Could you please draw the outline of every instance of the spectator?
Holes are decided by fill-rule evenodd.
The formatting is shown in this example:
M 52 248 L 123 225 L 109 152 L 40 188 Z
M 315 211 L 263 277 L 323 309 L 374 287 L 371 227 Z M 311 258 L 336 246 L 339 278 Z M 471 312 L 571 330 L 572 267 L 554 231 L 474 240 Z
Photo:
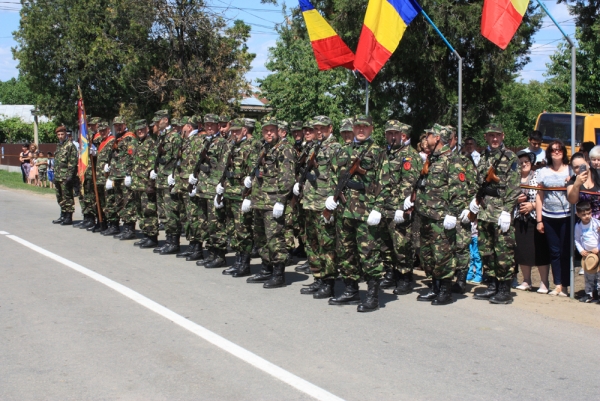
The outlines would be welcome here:
M 595 169 L 591 169 L 583 154 L 577 151 L 571 158 L 571 167 L 575 175 L 573 175 L 567 184 L 567 198 L 571 204 L 577 204 L 582 201 L 590 202 L 593 217 L 600 220 L 600 198 L 591 194 L 579 192 L 582 190 L 594 192 L 600 192 L 600 185 L 598 185 L 598 174 Z
M 547 165 L 549 159 L 546 153 L 541 147 L 543 140 L 543 134 L 539 131 L 532 131 L 529 135 L 528 144 L 529 142 L 529 147 L 523 150 L 527 152 L 534 153 L 536 157 L 534 165 L 534 170 L 543 167 Z
M 48 174 L 49 188 L 54 188 L 54 183 L 53 185 L 54 177 L 54 160 L 52 151 L 47 153 L 48 161 L 48 167 L 47 172 Z
M 591 302 L 598 303 L 598 259 L 600 236 L 600 221 L 592 216 L 592 207 L 588 201 L 582 201 L 577 203 L 576 210 L 577 215 L 580 220 L 575 226 L 574 237 L 575 245 L 582 257 L 582 265 L 585 271 L 585 294 L 579 301 L 589 303 Z
M 583 155 L 585 159 L 588 164 L 590 163 L 589 153 L 594 146 L 595 146 L 594 142 L 585 142 L 580 145 L 579 152 L 583 153 Z
M 550 257 L 555 288 L 549 295 L 567 296 L 567 288 L 570 284 L 570 263 L 569 259 L 570 253 L 570 205 L 567 199 L 566 190 L 550 190 L 554 188 L 563 187 L 571 175 L 565 145 L 560 139 L 551 142 L 546 150 L 546 159 L 549 160 L 549 165 L 540 169 L 537 175 L 537 181 L 543 188 L 550 188 L 549 190 L 538 191 L 536 198 L 536 217 L 537 221 L 536 228 L 541 234 L 545 233 L 550 250 Z
M 37 157 L 37 152 L 33 151 L 30 151 L 31 157 L 32 157 L 31 161 L 31 165 L 29 175 L 29 184 L 32 185 L 37 185 L 38 175 L 38 166 L 36 165 Z
M 27 183 L 28 177 L 29 175 L 30 165 L 29 144 L 24 144 L 22 147 L 22 151 L 19 156 L 20 164 L 21 162 L 21 168 L 23 180 L 24 183 Z
M 523 275 L 523 282 L 515 288 L 525 291 L 531 291 L 532 287 L 531 272 L 533 266 L 537 266 L 541 280 L 538 293 L 547 294 L 549 285 L 548 281 L 550 258 L 550 253 L 545 235 L 536 230 L 536 200 L 538 191 L 533 189 L 523 189 L 517 200 L 513 213 L 514 219 L 516 248 L 515 255 L 515 260 Z M 522 150 L 517 153 L 521 174 L 521 185 L 537 186 L 537 171 L 532 171 L 532 166 L 536 159 L 535 154 Z
M 48 162 L 48 158 L 41 151 L 38 155 L 38 158 L 36 164 L 38 167 L 39 186 L 44 188 L 47 186 L 48 176 L 47 178 Z
M 479 162 L 481 157 L 480 153 L 476 150 L 477 143 L 473 137 L 469 137 L 465 139 L 464 144 L 464 149 L 466 154 L 471 156 L 472 159 L 475 165 L 476 166 L 477 166 Z

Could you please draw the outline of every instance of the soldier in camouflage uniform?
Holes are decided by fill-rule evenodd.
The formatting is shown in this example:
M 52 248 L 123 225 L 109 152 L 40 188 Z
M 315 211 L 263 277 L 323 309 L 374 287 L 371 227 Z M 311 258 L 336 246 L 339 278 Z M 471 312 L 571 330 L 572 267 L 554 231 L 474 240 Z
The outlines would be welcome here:
M 386 154 L 388 160 L 387 169 L 381 169 L 381 184 L 389 187 L 389 197 L 384 200 L 384 224 L 386 229 L 382 230 L 382 257 L 386 272 L 380 286 L 384 289 L 396 287 L 393 294 L 400 295 L 409 294 L 412 290 L 413 251 L 412 236 L 412 214 L 405 216 L 404 207 L 404 200 L 410 201 L 414 187 L 422 168 L 422 161 L 420 157 L 410 144 L 410 135 L 413 127 L 395 120 L 389 120 L 385 126 L 385 133 L 388 146 Z
M 106 120 L 101 120 L 98 126 L 98 130 L 101 136 L 101 141 L 96 152 L 96 187 L 98 194 L 102 212 L 102 222 L 99 227 L 95 227 L 91 232 L 99 232 L 103 234 L 111 227 L 110 219 L 108 214 L 109 210 L 107 204 L 108 191 L 106 189 L 106 178 L 108 174 L 104 172 L 105 166 L 109 163 L 112 152 L 113 143 L 115 139 Z M 116 223 L 118 226 L 118 219 Z
M 343 119 L 341 122 L 340 129 L 340 133 L 342 140 L 343 144 L 351 144 L 354 138 L 353 127 L 353 123 L 352 119 L 348 118 L 347 119 Z
M 278 122 L 275 116 L 265 116 L 262 121 L 262 131 L 264 142 L 257 159 L 253 161 L 253 169 L 250 176 L 245 177 L 244 184 L 246 188 L 253 188 L 250 196 L 245 198 L 242 204 L 242 212 L 248 212 L 251 207 L 254 211 L 254 234 L 261 249 L 260 254 L 263 266 L 261 272 L 247 279 L 247 283 L 264 283 L 263 288 L 278 288 L 286 285 L 284 275 L 287 253 L 285 241 L 285 205 L 294 184 L 294 167 L 295 162 L 292 148 L 283 144 L 278 135 Z
M 96 117 L 91 120 L 96 122 L 96 132 L 92 139 L 92 145 L 90 149 L 91 160 L 90 169 L 94 168 L 96 181 L 95 183 L 96 187 L 96 192 L 93 187 L 91 192 L 94 192 L 94 209 L 93 214 L 94 220 L 92 225 L 85 227 L 87 231 L 98 232 L 107 228 L 108 227 L 103 228 L 106 224 L 103 210 L 105 206 L 105 200 L 104 185 L 100 186 L 98 184 L 101 174 L 98 173 L 98 150 L 103 140 L 109 134 L 102 135 L 100 127 L 107 125 L 103 119 L 98 117 Z
M 98 139 L 100 136 L 97 132 L 97 125 L 101 118 L 94 117 L 89 120 L 87 127 L 88 129 L 88 134 L 90 158 L 90 165 L 86 170 L 84 174 L 84 181 L 82 190 L 80 194 L 80 204 L 84 218 L 81 222 L 80 222 L 72 226 L 82 229 L 86 229 L 95 225 L 95 220 L 97 213 L 96 198 L 94 188 L 94 182 L 92 174 L 94 163 L 93 157 L 95 156 L 94 151 L 98 144 Z
M 306 250 L 310 267 L 314 278 L 314 283 L 306 288 L 301 289 L 301 294 L 312 294 L 315 299 L 333 298 L 334 283 L 337 276 L 336 263 L 336 227 L 334 222 L 325 222 L 322 216 L 323 205 L 329 195 L 333 169 L 331 163 L 334 156 L 341 148 L 334 135 L 331 119 L 327 116 L 315 116 L 310 123 L 314 128 L 310 131 L 316 136 L 315 144 L 311 147 L 304 170 L 304 175 L 295 185 L 293 191 L 295 196 L 301 196 L 302 208 L 305 212 L 305 218 Z
M 73 142 L 67 139 L 66 127 L 60 126 L 55 131 L 59 140 L 56 150 L 54 160 L 54 183 L 56 191 L 56 198 L 61 210 L 60 218 L 52 221 L 55 224 L 68 225 L 72 225 L 72 215 L 74 211 L 74 206 L 73 187 L 77 173 L 78 159 L 77 150 Z
M 231 118 L 228 114 L 223 114 L 219 116 L 219 133 L 222 138 L 226 140 L 228 140 L 229 139 L 231 123 Z
M 293 257 L 292 253 L 295 248 L 294 230 L 292 217 L 293 213 L 291 206 L 287 202 L 285 211 L 286 219 L 286 226 L 285 235 L 286 247 L 288 251 L 288 255 L 286 259 L 286 266 L 293 264 Z M 286 121 L 278 120 L 278 134 L 279 138 L 282 142 L 281 146 L 285 146 L 291 148 L 295 155 L 294 144 L 290 141 L 288 137 L 289 129 L 289 125 Z
M 349 170 L 354 162 L 362 155 L 359 165 L 362 170 L 353 175 L 344 187 L 336 189 L 345 191 L 346 202 L 340 208 L 335 216 L 335 220 L 342 220 L 336 226 L 337 243 L 336 248 L 340 272 L 345 284 L 344 294 L 329 300 L 330 305 L 349 305 L 359 303 L 357 312 L 369 312 L 379 309 L 379 281 L 383 271 L 383 266 L 380 251 L 382 225 L 380 224 L 384 205 L 381 200 L 386 198 L 387 188 L 379 185 L 380 170 L 388 168 L 384 150 L 373 142 L 371 136 L 373 129 L 372 120 L 369 116 L 360 115 L 355 118 L 353 128 L 354 142 L 341 148 L 335 155 L 331 163 L 334 168 L 331 181 L 330 194 L 325 203 L 326 208 L 332 211 L 338 208 L 338 204 L 335 200 L 334 193 L 339 182 Z M 361 303 L 357 284 L 362 277 L 368 282 L 367 300 Z
M 417 185 L 417 192 L 415 207 L 421 218 L 421 257 L 426 267 L 431 270 L 426 272 L 432 275 L 433 283 L 429 293 L 417 296 L 417 300 L 431 302 L 432 305 L 445 305 L 453 302 L 451 287 L 456 267 L 456 232 L 457 218 L 468 202 L 468 191 L 466 180 L 466 173 L 459 156 L 452 152 L 449 146 L 450 132 L 445 128 L 436 123 L 428 132 L 427 141 L 431 154 L 426 162 L 427 172 L 419 181 Z
M 484 292 L 475 294 L 474 299 L 488 300 L 492 303 L 499 304 L 506 304 L 512 302 L 511 289 L 511 282 L 514 271 L 515 234 L 512 222 L 512 211 L 520 193 L 520 175 L 518 169 L 518 159 L 515 154 L 503 145 L 504 133 L 502 126 L 498 124 L 490 124 L 486 127 L 485 136 L 488 146 L 477 167 L 477 182 L 482 190 L 483 199 L 473 199 L 470 203 L 469 208 L 472 213 L 477 216 L 479 237 L 479 249 L 490 280 L 488 287 Z M 500 182 L 484 185 L 490 167 L 495 167 L 495 173 Z
M 299 258 L 305 258 L 306 256 L 304 244 L 305 243 L 304 232 L 304 214 L 301 205 L 297 202 L 296 207 L 288 217 L 288 226 L 292 227 L 294 236 L 298 239 L 299 245 L 292 252 L 292 256 L 295 256 Z M 299 160 L 303 157 L 305 146 L 303 128 L 303 121 L 295 121 L 290 124 L 290 131 L 293 142 L 293 148 L 296 159 L 296 180 L 299 172 Z M 307 264 L 305 273 L 310 274 L 310 268 Z M 297 266 L 295 270 L 300 272 L 301 266 Z
M 134 162 L 131 175 L 132 179 L 132 184 L 130 188 L 134 193 L 134 198 L 136 203 L 137 219 L 139 223 L 140 230 L 143 235 L 143 239 L 134 243 L 134 246 L 140 246 L 140 248 L 154 248 L 158 246 L 158 219 L 156 197 L 156 190 L 154 181 L 150 180 L 149 175 L 155 163 L 156 153 L 156 140 L 150 133 L 145 119 L 136 121 L 134 126 L 139 143 L 136 145 L 134 156 Z

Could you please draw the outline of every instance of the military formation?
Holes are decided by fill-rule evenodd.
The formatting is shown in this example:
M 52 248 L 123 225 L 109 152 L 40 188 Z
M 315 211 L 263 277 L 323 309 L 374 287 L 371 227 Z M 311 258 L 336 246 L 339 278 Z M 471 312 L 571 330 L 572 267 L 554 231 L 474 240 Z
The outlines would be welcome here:
M 111 128 L 106 120 L 94 117 L 89 119 L 91 165 L 86 171 L 80 199 L 84 219 L 76 227 L 121 240 L 137 240 L 133 245 L 160 255 L 172 255 L 236 278 L 247 277 L 246 283 L 259 283 L 268 289 L 286 286 L 285 271 L 295 256 L 306 256 L 307 262 L 295 270 L 313 275 L 314 281 L 299 291 L 333 305 L 356 305 L 359 313 L 379 310 L 379 292 L 389 288 L 398 296 L 410 294 L 414 287 L 413 270 L 418 263 L 431 281 L 430 289 L 416 298 L 436 306 L 453 303 L 452 293 L 465 293 L 472 223 L 478 225 L 482 257 L 490 279 L 487 288 L 473 297 L 497 304 L 510 303 L 515 241 L 510 212 L 519 195 L 519 175 L 516 155 L 503 146 L 503 129 L 498 125 L 488 125 L 485 136 L 488 146 L 478 166 L 459 149 L 455 128 L 436 124 L 424 133 L 428 156 L 424 159 L 411 145 L 412 127 L 392 119 L 385 124 L 385 147 L 374 142 L 372 118 L 362 115 L 342 121 L 337 138 L 329 116 L 317 116 L 290 124 L 268 115 L 261 120 L 261 132 L 255 134 L 256 120 L 212 114 L 171 118 L 167 110 L 160 110 L 151 121 L 136 120 L 129 131 L 124 117 L 114 117 Z M 66 127 L 59 127 L 55 166 L 56 197 L 62 212 L 54 224 L 73 225 L 73 188 L 77 173 L 78 150 L 66 135 Z M 250 262 L 253 257 L 262 260 L 260 270 L 252 274 Z M 359 282 L 367 282 L 367 296 L 360 298 Z M 229 249 L 236 253 L 231 266 L 225 256 Z M 335 293 L 336 279 L 343 280 L 343 291 Z M 167 239 L 160 245 L 158 235 L 163 228 Z M 189 243 L 183 248 L 179 241 L 183 235 Z

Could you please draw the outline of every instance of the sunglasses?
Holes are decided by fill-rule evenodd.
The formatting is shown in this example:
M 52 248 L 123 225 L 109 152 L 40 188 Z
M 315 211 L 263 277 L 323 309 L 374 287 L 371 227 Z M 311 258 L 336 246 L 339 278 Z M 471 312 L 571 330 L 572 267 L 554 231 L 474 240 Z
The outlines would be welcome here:
M 560 149 L 553 148 L 552 151 L 552 153 L 557 153 L 555 154 L 563 153 L 563 151 L 564 150 Z

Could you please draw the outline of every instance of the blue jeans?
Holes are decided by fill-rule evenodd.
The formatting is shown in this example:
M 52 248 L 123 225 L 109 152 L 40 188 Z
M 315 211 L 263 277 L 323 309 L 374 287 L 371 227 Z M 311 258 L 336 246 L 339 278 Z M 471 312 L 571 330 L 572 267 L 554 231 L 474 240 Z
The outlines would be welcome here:
M 478 237 L 472 237 L 469 247 L 470 251 L 470 260 L 467 278 L 468 281 L 472 281 L 481 282 L 482 278 L 482 260 L 479 252 L 478 245 Z
M 542 220 L 544 224 L 544 229 L 550 250 L 550 256 L 553 279 L 554 285 L 561 285 L 566 288 L 570 285 L 570 217 L 558 218 L 550 218 L 542 215 Z

